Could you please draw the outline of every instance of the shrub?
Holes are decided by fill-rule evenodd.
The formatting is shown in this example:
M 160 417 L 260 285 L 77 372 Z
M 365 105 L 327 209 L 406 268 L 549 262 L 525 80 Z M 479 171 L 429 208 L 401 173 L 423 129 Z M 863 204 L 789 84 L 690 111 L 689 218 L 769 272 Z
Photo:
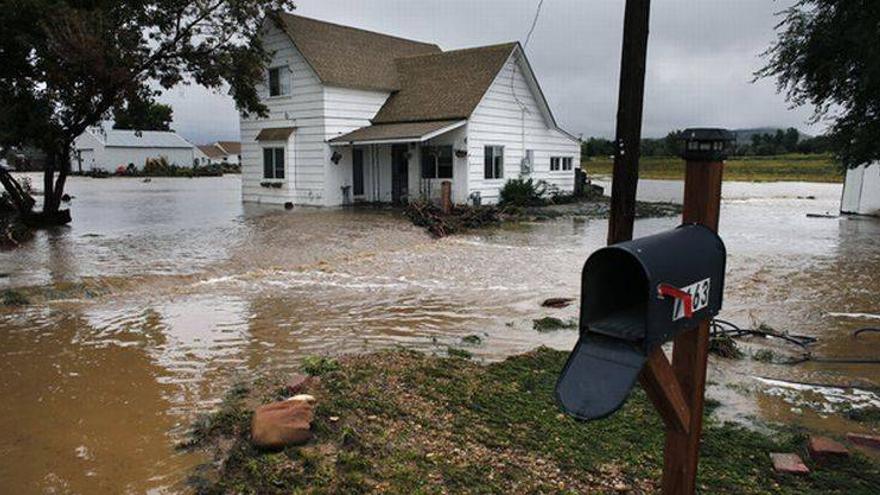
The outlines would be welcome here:
M 548 186 L 546 182 L 542 181 L 535 182 L 533 179 L 511 179 L 505 183 L 500 192 L 500 197 L 499 204 L 503 206 L 515 206 L 519 207 L 534 206 L 541 206 L 547 204 L 545 197 Z

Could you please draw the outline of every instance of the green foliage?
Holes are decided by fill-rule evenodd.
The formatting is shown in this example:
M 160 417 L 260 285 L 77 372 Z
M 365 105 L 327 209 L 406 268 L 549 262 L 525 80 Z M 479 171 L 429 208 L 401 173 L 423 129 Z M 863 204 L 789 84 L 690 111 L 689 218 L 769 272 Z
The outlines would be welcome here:
M 499 205 L 504 206 L 526 207 L 531 206 L 541 206 L 547 203 L 545 195 L 548 191 L 547 183 L 543 181 L 536 182 L 532 179 L 525 179 L 518 178 L 508 180 L 501 189 L 499 199 Z
M 127 106 L 114 109 L 114 129 L 127 129 L 143 131 L 170 131 L 170 125 L 173 119 L 173 111 L 171 106 L 163 104 L 150 100 L 135 99 L 135 100 L 128 102 Z
M 740 181 L 797 181 L 820 182 L 841 182 L 840 169 L 834 162 L 832 157 L 827 155 L 786 154 L 775 156 L 753 156 L 731 157 L 725 162 L 724 179 Z M 676 157 L 644 157 L 640 162 L 639 176 L 644 179 L 684 179 L 684 161 Z M 591 176 L 611 175 L 614 163 L 608 159 L 595 159 L 583 163 L 584 170 Z
M 731 359 L 741 359 L 744 354 L 738 347 L 734 339 L 729 335 L 721 333 L 710 338 L 709 345 L 709 352 L 720 357 Z
M 67 174 L 70 170 L 70 151 L 73 140 L 87 128 L 110 116 L 113 111 L 152 101 L 159 92 L 187 81 L 213 89 L 227 88 L 241 112 L 265 115 L 267 111 L 256 89 L 265 76 L 264 68 L 270 55 L 261 42 L 258 30 L 273 12 L 294 9 L 293 0 L 221 0 L 209 2 L 194 2 L 186 0 L 158 0 L 134 2 L 89 2 L 62 0 L 24 0 L 0 9 L 0 23 L 4 28 L 0 49 L 3 56 L 0 75 L 0 148 L 33 145 L 47 153 L 44 212 L 51 213 L 58 210 Z
M 447 347 L 447 355 L 450 357 L 465 359 L 469 359 L 472 358 L 473 354 L 466 350 L 451 347 Z
M 753 354 L 752 358 L 757 361 L 767 363 L 771 363 L 776 362 L 777 354 L 771 350 L 765 349 L 760 349 Z
M 757 78 L 776 78 L 778 92 L 784 92 L 788 101 L 798 106 L 809 104 L 815 108 L 813 120 L 817 122 L 826 118 L 833 121 L 830 133 L 831 146 L 839 161 L 848 168 L 880 159 L 880 72 L 875 69 L 880 65 L 880 48 L 878 28 L 880 24 L 880 3 L 872 1 L 800 0 L 781 13 L 782 20 L 778 25 L 777 39 L 764 54 L 767 64 L 755 74 Z
M 23 294 L 17 291 L 9 289 L 7 289 L 2 292 L 2 297 L 3 305 L 8 306 L 24 306 L 30 304 L 29 299 Z
M 545 317 L 533 320 L 533 329 L 539 332 L 546 332 L 564 329 L 570 329 L 577 328 L 578 324 L 576 320 L 564 320 L 554 317 Z
M 301 369 L 310 375 L 315 376 L 320 376 L 333 371 L 337 370 L 339 366 L 338 362 L 334 359 L 322 356 L 308 356 L 302 359 Z

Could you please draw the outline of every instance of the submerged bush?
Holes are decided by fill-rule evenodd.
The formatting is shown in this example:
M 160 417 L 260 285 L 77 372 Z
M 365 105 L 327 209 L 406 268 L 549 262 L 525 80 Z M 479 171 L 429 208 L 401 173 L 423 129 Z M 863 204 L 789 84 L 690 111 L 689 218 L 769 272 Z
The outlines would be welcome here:
M 554 317 L 544 317 L 539 319 L 533 320 L 533 329 L 539 332 L 546 332 L 564 329 L 570 329 L 577 328 L 578 324 L 576 320 L 564 320 Z
M 548 201 L 545 197 L 549 188 L 545 181 L 533 181 L 533 179 L 524 179 L 519 178 L 508 180 L 501 189 L 498 203 L 502 206 L 514 206 L 521 207 L 546 205 Z
M 12 290 L 3 290 L 2 297 L 2 301 L 5 306 L 24 306 L 30 304 L 30 301 L 24 295 L 19 292 Z

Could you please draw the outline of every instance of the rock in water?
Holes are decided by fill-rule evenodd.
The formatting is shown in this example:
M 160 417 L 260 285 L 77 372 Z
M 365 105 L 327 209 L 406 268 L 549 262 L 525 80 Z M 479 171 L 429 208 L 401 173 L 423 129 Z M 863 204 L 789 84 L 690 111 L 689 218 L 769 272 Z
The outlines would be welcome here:
M 311 424 L 314 418 L 313 406 L 314 398 L 308 395 L 300 395 L 288 400 L 269 404 L 258 407 L 254 414 L 251 427 L 251 441 L 257 447 L 267 449 L 281 449 L 285 447 L 304 444 L 310 440 L 312 435 Z
M 568 306 L 575 300 L 572 298 L 557 297 L 555 298 L 549 298 L 544 300 L 541 305 L 544 307 L 563 308 Z

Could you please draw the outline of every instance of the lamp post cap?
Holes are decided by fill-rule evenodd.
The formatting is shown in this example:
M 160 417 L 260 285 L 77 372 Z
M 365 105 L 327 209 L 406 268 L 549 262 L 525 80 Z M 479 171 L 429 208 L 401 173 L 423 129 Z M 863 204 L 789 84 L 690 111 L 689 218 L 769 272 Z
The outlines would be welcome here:
M 735 134 L 727 129 L 719 128 L 699 127 L 697 128 L 688 128 L 682 131 L 682 138 L 686 140 L 709 140 L 714 141 L 716 140 L 731 141 L 735 140 Z

